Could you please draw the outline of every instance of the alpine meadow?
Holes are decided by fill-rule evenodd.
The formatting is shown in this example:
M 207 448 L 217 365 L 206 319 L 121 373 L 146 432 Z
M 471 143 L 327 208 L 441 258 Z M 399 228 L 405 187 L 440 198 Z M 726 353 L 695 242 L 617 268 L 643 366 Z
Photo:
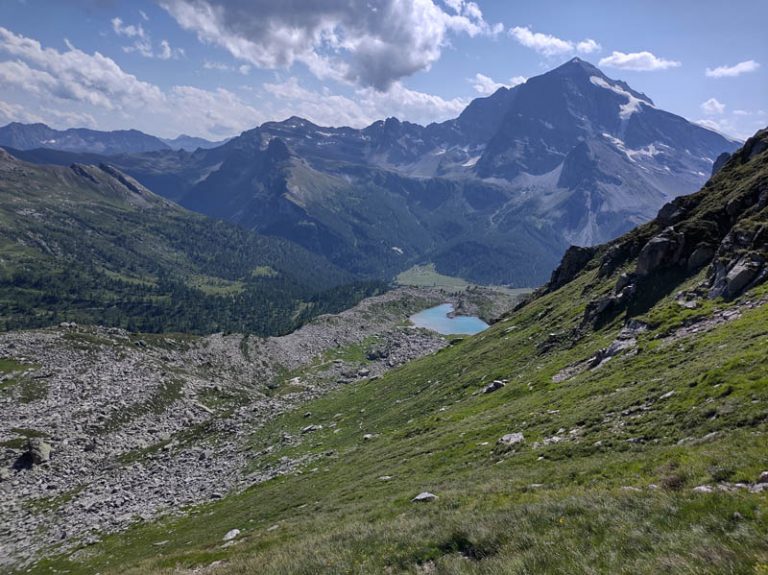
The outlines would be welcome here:
M 768 575 L 768 81 L 767 4 L 737 10 L 717 0 L 679 0 L 660 9 L 648 2 L 447 0 L 308 1 L 224 0 L 5 0 L 0 15 L 0 573 L 47 575 L 397 575 Z

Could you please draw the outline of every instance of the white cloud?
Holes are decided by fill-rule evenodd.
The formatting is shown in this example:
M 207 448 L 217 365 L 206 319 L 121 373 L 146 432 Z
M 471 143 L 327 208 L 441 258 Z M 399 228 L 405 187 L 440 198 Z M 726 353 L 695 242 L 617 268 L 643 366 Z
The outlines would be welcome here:
M 141 38 L 145 38 L 145 32 L 141 24 L 136 26 L 132 25 L 124 25 L 123 21 L 118 17 L 116 17 L 111 20 L 112 27 L 115 34 L 130 38 L 136 37 Z
M 197 135 L 214 138 L 232 135 L 271 119 L 300 115 L 320 124 L 363 127 L 381 118 L 392 115 L 415 122 L 426 123 L 456 117 L 469 102 L 465 98 L 448 99 L 407 88 L 399 82 L 392 83 L 389 92 L 381 92 L 372 87 L 356 88 L 346 95 L 334 93 L 327 88 L 311 90 L 304 87 L 294 78 L 253 89 L 256 106 L 237 93 L 220 88 L 211 90 L 190 86 L 174 86 L 165 90 L 125 72 L 112 60 L 98 53 L 88 54 L 69 44 L 64 51 L 43 47 L 37 41 L 0 28 L 0 55 L 9 54 L 15 59 L 0 62 L 0 82 L 9 98 L 0 108 L 0 118 L 28 122 L 43 121 L 57 127 L 90 126 L 108 129 L 131 127 L 162 136 L 172 136 L 193 132 Z M 204 62 L 205 67 L 247 73 L 245 69 L 215 62 Z M 27 109 L 34 109 L 38 115 L 28 114 Z
M 585 54 L 589 54 L 600 51 L 602 48 L 602 46 L 594 40 L 590 38 L 588 38 L 576 44 L 576 50 L 580 53 Z
M 553 57 L 572 53 L 575 51 L 584 54 L 588 54 L 596 52 L 602 49 L 599 43 L 590 38 L 585 39 L 579 42 L 574 42 L 562 39 L 555 36 L 538 32 L 534 32 L 528 27 L 514 27 L 509 30 L 509 35 L 522 45 L 535 51 L 547 57 Z
M 599 65 L 627 70 L 638 71 L 652 71 L 669 69 L 681 66 L 681 62 L 658 57 L 649 51 L 645 51 L 633 53 L 625 53 L 618 51 L 614 51 L 611 56 L 606 57 L 600 60 Z
M 264 114 L 246 103 L 235 94 L 224 89 L 206 90 L 188 86 L 176 86 L 165 92 L 153 84 L 139 80 L 134 76 L 123 71 L 114 61 L 96 52 L 90 55 L 67 43 L 67 50 L 60 52 L 51 48 L 44 48 L 35 40 L 15 34 L 0 26 L 0 52 L 15 56 L 15 60 L 0 61 L 0 84 L 6 89 L 16 91 L 27 101 L 34 99 L 41 116 L 25 113 L 26 107 L 4 102 L 0 109 L 0 116 L 23 122 L 40 121 L 64 127 L 98 125 L 93 114 L 102 114 L 111 129 L 121 118 L 126 125 L 154 133 L 163 132 L 170 136 L 189 131 L 191 125 L 201 135 L 212 137 L 233 134 L 267 119 Z M 81 110 L 83 106 L 90 107 L 88 111 Z
M 115 34 L 122 37 L 133 39 L 133 43 L 127 46 L 123 46 L 122 49 L 125 53 L 137 53 L 146 58 L 155 58 L 166 60 L 173 58 L 177 58 L 184 53 L 182 49 L 173 49 L 167 40 L 162 40 L 157 52 L 154 51 L 153 44 L 149 34 L 144 29 L 141 24 L 133 25 L 126 25 L 118 16 L 111 20 L 112 27 Z M 143 12 L 139 11 L 144 19 L 149 20 Z
M 111 59 L 97 52 L 92 55 L 86 54 L 67 42 L 68 50 L 63 52 L 50 48 L 43 48 L 38 41 L 13 33 L 0 26 L 0 51 L 14 56 L 18 60 L 0 62 L 0 76 L 5 86 L 13 86 L 49 98 L 82 102 L 105 109 L 138 108 L 148 105 L 155 105 L 163 100 L 163 92 L 154 85 L 139 80 L 134 76 L 125 72 Z
M 510 79 L 508 83 L 497 82 L 488 76 L 478 73 L 474 77 L 467 80 L 469 81 L 477 92 L 483 95 L 488 95 L 492 94 L 502 87 L 506 87 L 509 88 L 523 83 L 528 79 L 522 76 L 516 76 Z
M 393 116 L 424 124 L 456 117 L 468 104 L 468 100 L 457 98 L 447 100 L 435 95 L 409 89 L 398 82 L 392 85 L 388 92 L 381 92 L 371 87 L 356 89 L 353 98 L 331 93 L 327 88 L 321 92 L 308 89 L 301 85 L 297 78 L 292 77 L 285 81 L 265 84 L 264 89 L 280 103 L 271 110 L 272 117 L 283 118 L 295 115 L 300 116 L 320 125 L 364 127 L 384 117 Z
M 36 123 L 44 121 L 42 117 L 30 112 L 23 106 L 7 102 L 0 100 L 0 118 L 2 118 L 4 123 L 14 121 L 28 123 Z
M 236 58 L 254 66 L 271 69 L 288 68 L 296 62 L 304 63 L 318 78 L 331 78 L 385 90 L 402 78 L 427 69 L 438 60 L 452 33 L 462 33 L 470 36 L 499 34 L 504 26 L 487 24 L 477 3 L 461 0 L 450 0 L 439 5 L 432 0 L 379 0 L 374 3 L 343 0 L 327 0 L 323 2 L 285 3 L 272 0 L 160 0 L 160 4 L 185 29 L 196 33 L 200 41 L 222 47 Z
M 515 27 L 509 30 L 509 34 L 519 43 L 524 46 L 532 49 L 547 57 L 571 53 L 574 49 L 573 43 L 548 34 L 533 32 L 527 27 Z
M 177 128 L 177 133 L 183 132 L 189 133 L 189 126 L 204 127 L 205 136 L 214 137 L 226 137 L 252 127 L 263 122 L 267 119 L 263 112 L 247 104 L 237 95 L 222 88 L 211 91 L 189 86 L 175 86 L 170 91 L 166 108 L 163 113 L 166 117 L 174 116 L 171 121 Z
M 715 98 L 710 98 L 701 104 L 701 108 L 706 114 L 713 115 L 719 115 L 724 113 L 725 109 L 725 105 L 720 102 Z
M 732 66 L 720 66 L 714 69 L 706 68 L 705 75 L 712 78 L 735 77 L 745 73 L 756 71 L 760 67 L 759 63 L 753 60 L 749 60 L 740 62 Z
M 737 116 L 747 116 L 751 115 L 750 112 L 744 110 L 736 109 L 738 110 L 734 110 L 732 113 Z
M 148 16 L 143 10 L 139 10 L 139 13 L 141 17 L 144 21 L 149 21 L 149 17 Z

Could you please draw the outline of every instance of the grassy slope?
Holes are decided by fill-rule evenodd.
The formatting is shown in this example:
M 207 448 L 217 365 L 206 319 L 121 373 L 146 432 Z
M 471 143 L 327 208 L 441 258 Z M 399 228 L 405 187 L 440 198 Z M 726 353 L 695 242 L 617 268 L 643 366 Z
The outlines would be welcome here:
M 82 166 L 78 172 L 70 168 L 34 166 L 0 155 L 0 329 L 42 326 L 64 320 L 122 326 L 143 331 L 174 331 L 212 332 L 224 330 L 254 331 L 261 334 L 289 331 L 298 325 L 295 315 L 304 310 L 304 316 L 325 312 L 324 301 L 351 304 L 357 300 L 339 292 L 327 297 L 320 293 L 354 278 L 322 259 L 285 240 L 257 235 L 188 211 L 94 166 Z
M 253 450 L 275 446 L 269 457 L 252 461 L 256 468 L 284 456 L 309 458 L 301 473 L 276 479 L 193 511 L 189 517 L 136 528 L 83 551 L 75 561 L 54 557 L 39 564 L 32 572 L 66 569 L 73 573 L 170 573 L 223 560 L 211 573 L 733 573 L 768 573 L 768 495 L 743 491 L 695 493 L 692 487 L 721 482 L 753 482 L 768 465 L 768 286 L 764 285 L 731 302 L 707 301 L 697 309 L 683 309 L 672 295 L 701 281 L 704 271 L 681 282 L 638 317 L 652 326 L 638 337 L 637 353 L 618 356 L 600 367 L 555 384 L 552 377 L 565 367 L 592 356 L 615 338 L 625 318 L 617 317 L 584 336 L 565 340 L 544 353 L 539 345 L 578 327 L 588 302 L 611 290 L 619 272 L 630 269 L 631 261 L 602 280 L 595 264 L 558 291 L 540 296 L 487 331 L 376 380 L 344 388 L 282 417 L 253 435 Z M 687 338 L 668 340 L 667 336 L 686 324 L 738 305 L 742 316 Z M 759 173 L 736 169 L 713 184 L 721 198 L 766 179 L 765 161 Z M 504 450 L 495 441 L 511 431 L 525 433 L 524 445 Z M 412 504 L 409 499 L 426 489 L 440 496 L 433 504 Z M 492 394 L 479 393 L 495 377 L 509 380 L 506 387 Z M 234 545 L 223 547 L 222 536 L 233 527 L 244 531 Z M 310 423 L 324 425 L 320 431 L 302 436 L 299 430 Z M 649 236 L 653 228 L 642 228 L 625 239 Z M 284 431 L 302 440 L 297 443 L 282 441 Z M 563 440 L 544 445 L 543 440 L 557 436 Z M 705 200 L 705 209 L 718 207 Z M 744 302 L 763 302 L 751 308 Z

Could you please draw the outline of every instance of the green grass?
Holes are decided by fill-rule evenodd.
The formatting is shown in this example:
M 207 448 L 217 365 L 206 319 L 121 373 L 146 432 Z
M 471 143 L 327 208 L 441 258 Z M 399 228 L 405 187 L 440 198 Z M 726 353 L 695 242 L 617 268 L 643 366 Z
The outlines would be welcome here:
M 436 271 L 434 264 L 428 264 L 424 265 L 416 265 L 399 274 L 396 279 L 396 283 L 402 285 L 418 287 L 435 287 L 458 291 L 462 291 L 468 288 L 471 284 L 463 279 L 444 275 Z
M 437 272 L 434 263 L 422 265 L 416 265 L 398 274 L 395 280 L 396 284 L 404 286 L 421 287 L 432 287 L 442 289 L 451 292 L 463 292 L 478 286 L 458 277 L 448 276 Z M 511 288 L 504 286 L 497 286 L 491 285 L 482 287 L 502 292 L 508 295 L 519 297 L 531 293 L 532 289 L 528 288 Z

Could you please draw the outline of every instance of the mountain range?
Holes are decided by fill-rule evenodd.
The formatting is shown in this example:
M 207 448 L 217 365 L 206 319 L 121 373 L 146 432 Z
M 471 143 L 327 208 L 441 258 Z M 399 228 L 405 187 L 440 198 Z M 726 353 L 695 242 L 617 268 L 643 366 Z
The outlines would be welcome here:
M 199 148 L 207 149 L 221 145 L 228 140 L 210 141 L 203 138 L 184 135 L 171 139 L 160 138 L 135 130 L 100 131 L 82 128 L 71 128 L 63 131 L 54 129 L 42 123 L 28 124 L 14 122 L 0 128 L 0 146 L 21 150 L 31 150 L 41 148 L 79 153 L 88 153 L 106 155 L 128 154 L 171 149 L 193 151 Z
M 281 236 L 329 259 L 336 265 L 360 277 L 389 277 L 417 263 L 434 263 L 438 271 L 478 282 L 530 286 L 543 283 L 569 244 L 587 246 L 605 242 L 652 218 L 661 205 L 680 195 L 696 191 L 710 175 L 714 161 L 722 152 L 732 152 L 739 143 L 656 107 L 650 98 L 576 57 L 560 67 L 512 88 L 501 88 L 489 97 L 474 100 L 455 120 L 423 126 L 390 118 L 362 129 L 321 127 L 301 118 L 266 123 L 214 148 L 191 152 L 163 149 L 116 155 L 109 161 L 155 192 L 190 209 L 263 233 Z M 51 150 L 11 151 L 26 160 L 66 164 L 95 158 Z

